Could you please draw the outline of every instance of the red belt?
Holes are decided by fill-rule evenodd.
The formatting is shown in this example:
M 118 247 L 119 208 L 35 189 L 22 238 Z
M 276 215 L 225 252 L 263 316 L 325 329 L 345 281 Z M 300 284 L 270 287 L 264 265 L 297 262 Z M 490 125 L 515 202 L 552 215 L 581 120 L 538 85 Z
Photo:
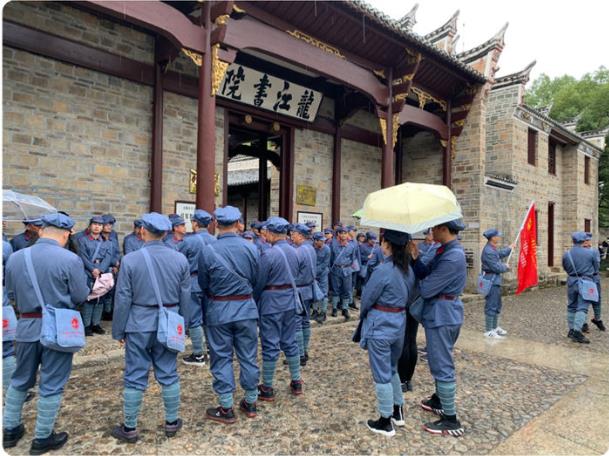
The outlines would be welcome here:
M 384 306 L 377 304 L 373 304 L 372 308 L 380 311 L 382 312 L 395 313 L 405 312 L 405 308 L 392 307 Z
M 452 301 L 454 301 L 458 299 L 458 296 L 452 295 L 438 295 L 438 297 L 436 298 L 440 299 Z
M 288 289 L 292 288 L 292 285 L 290 284 L 286 284 L 282 285 L 270 285 L 265 287 L 264 289 L 265 291 L 280 290 Z
M 42 313 L 38 312 L 32 312 L 30 313 L 21 313 L 20 316 L 22 318 L 42 318 Z
M 232 301 L 247 300 L 252 298 L 251 294 L 247 295 L 240 295 L 218 296 L 209 296 L 211 300 L 218 301 Z

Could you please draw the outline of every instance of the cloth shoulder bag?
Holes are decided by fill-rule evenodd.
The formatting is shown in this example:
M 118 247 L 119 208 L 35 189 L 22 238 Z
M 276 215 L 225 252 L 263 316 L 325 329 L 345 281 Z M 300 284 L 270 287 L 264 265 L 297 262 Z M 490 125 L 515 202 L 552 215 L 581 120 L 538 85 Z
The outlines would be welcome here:
M 42 315 L 40 343 L 47 348 L 62 352 L 75 353 L 84 347 L 86 342 L 83 322 L 79 312 L 71 309 L 57 308 L 46 304 L 42 296 L 35 270 L 34 269 L 31 256 L 31 249 L 27 248 L 24 252 L 26 269 L 32 283 L 38 301 L 41 307 Z
M 177 312 L 170 311 L 163 306 L 158 282 L 153 270 L 150 256 L 146 248 L 143 248 L 142 251 L 152 284 L 159 309 L 159 315 L 157 333 L 157 341 L 172 352 L 183 352 L 185 349 L 185 322 L 183 317 Z
M 579 276 L 571 255 L 570 250 L 567 254 L 575 273 L 578 280 L 578 287 L 579 293 L 585 301 L 598 302 L 599 298 L 598 289 L 596 283 L 592 280 L 587 279 Z

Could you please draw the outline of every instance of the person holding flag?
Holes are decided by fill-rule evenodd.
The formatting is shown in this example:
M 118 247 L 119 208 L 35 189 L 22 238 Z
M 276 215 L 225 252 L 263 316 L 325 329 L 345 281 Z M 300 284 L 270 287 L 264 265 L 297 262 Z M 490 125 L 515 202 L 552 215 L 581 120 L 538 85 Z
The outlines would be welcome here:
M 498 320 L 502 305 L 501 296 L 502 274 L 510 270 L 509 265 L 502 262 L 502 258 L 508 257 L 513 249 L 514 245 L 503 248 L 498 248 L 500 242 L 502 238 L 502 233 L 494 228 L 484 231 L 483 235 L 488 241 L 483 250 L 481 256 L 482 270 L 485 274 L 485 278 L 491 281 L 492 285 L 489 292 L 485 297 L 485 331 L 484 335 L 489 338 L 500 338 L 507 335 L 507 331 L 498 326 Z

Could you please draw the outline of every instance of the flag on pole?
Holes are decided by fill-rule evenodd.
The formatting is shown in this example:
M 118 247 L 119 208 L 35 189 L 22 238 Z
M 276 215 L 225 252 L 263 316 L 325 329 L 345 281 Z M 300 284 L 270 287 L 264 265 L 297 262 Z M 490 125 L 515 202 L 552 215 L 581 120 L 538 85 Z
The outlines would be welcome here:
M 537 224 L 535 208 L 535 204 L 531 204 L 520 233 L 520 245 L 521 245 L 518 264 L 518 286 L 516 294 L 520 294 L 524 290 L 538 284 L 537 251 L 536 237 L 537 229 Z

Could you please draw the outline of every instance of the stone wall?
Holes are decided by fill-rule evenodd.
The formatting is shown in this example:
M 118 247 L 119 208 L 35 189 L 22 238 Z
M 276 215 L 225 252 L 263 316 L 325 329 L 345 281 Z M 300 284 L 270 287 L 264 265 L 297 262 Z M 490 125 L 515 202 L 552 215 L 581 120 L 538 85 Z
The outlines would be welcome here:
M 3 54 L 3 187 L 29 194 L 35 194 L 75 217 L 78 229 L 83 229 L 91 214 L 112 212 L 119 221 L 117 229 L 124 233 L 132 230 L 132 220 L 148 209 L 152 111 L 152 88 L 10 48 L 4 46 Z
M 512 176 L 512 158 L 511 151 L 514 146 L 513 123 L 513 112 L 519 101 L 519 85 L 514 85 L 491 91 L 489 96 L 487 113 L 486 118 L 487 125 L 486 142 L 486 174 Z
M 402 175 L 404 182 L 411 182 L 435 184 L 443 184 L 443 178 L 442 172 L 443 168 L 442 158 L 443 152 L 439 138 L 430 132 L 426 131 L 421 131 L 410 137 L 404 137 L 402 141 L 403 160 Z
M 332 185 L 333 147 L 334 137 L 330 135 L 308 129 L 296 129 L 295 133 L 294 170 L 294 221 L 296 221 L 298 211 L 313 212 L 319 212 L 323 214 L 323 222 L 325 226 L 331 223 Z M 296 203 L 296 190 L 299 185 L 307 185 L 316 188 L 316 206 L 304 206 Z
M 349 140 L 342 140 L 341 168 L 341 209 L 340 213 L 341 221 L 346 224 L 355 224 L 355 220 L 351 215 L 357 210 L 361 208 L 368 193 L 381 189 L 381 149 L 379 148 L 356 142 Z

